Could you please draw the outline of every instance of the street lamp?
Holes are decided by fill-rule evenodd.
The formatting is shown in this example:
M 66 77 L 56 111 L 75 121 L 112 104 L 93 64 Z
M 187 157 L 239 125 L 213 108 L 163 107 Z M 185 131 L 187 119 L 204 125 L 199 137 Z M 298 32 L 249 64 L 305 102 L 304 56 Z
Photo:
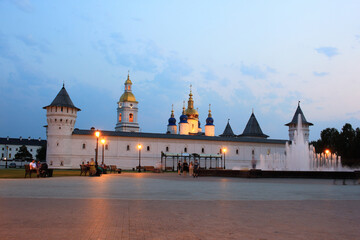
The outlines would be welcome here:
M 95 157 L 95 162 L 96 174 L 98 171 L 98 142 L 100 135 L 100 131 L 97 130 L 95 133 L 96 138 L 96 142 Z
M 102 147 L 102 165 L 104 165 L 104 151 L 105 141 L 106 143 L 105 139 L 101 139 Z
M 137 144 L 139 145 L 137 146 L 139 151 L 139 161 L 138 172 L 141 172 L 141 151 L 142 145 L 141 144 Z
M 227 149 L 225 148 L 223 148 L 224 158 L 224 170 L 226 168 L 225 165 L 225 161 L 226 153 Z

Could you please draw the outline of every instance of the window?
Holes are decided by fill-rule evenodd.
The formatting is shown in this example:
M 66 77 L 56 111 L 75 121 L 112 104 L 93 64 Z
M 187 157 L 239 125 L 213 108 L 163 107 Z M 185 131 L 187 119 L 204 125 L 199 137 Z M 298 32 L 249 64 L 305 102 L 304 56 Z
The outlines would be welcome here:
M 220 154 L 222 154 L 222 148 L 220 148 Z
M 252 153 L 253 156 L 255 154 L 255 150 L 253 148 Z
M 108 144 L 105 145 L 105 150 L 108 150 Z
M 10 152 L 9 157 L 10 160 L 12 156 Z
M 63 112 L 63 107 L 61 107 L 61 112 Z
M 122 114 L 120 112 L 119 114 L 119 122 L 121 122 L 122 118 Z
M 150 146 L 147 146 L 147 151 L 150 151 Z
M 132 90 L 131 89 L 131 86 L 129 84 L 127 87 L 128 91 Z
M 10 152 L 12 149 L 13 148 L 9 148 Z
M 187 148 L 185 146 L 184 151 L 186 154 L 187 152 Z
M 2 153 L 2 158 L 4 158 L 4 153 Z
M 34 151 L 32 150 L 34 149 L 30 149 L 30 152 Z
M 60 122 L 62 122 L 62 119 L 60 119 Z
M 167 145 L 166 150 L 167 153 L 169 151 L 169 147 Z
M 205 151 L 203 147 L 201 151 L 203 153 L 205 153 Z
M 131 150 L 130 149 L 130 146 L 128 144 L 127 146 L 127 151 Z
M 16 148 L 16 151 L 18 151 L 18 148 Z
M 59 146 L 59 143 L 57 143 L 57 146 Z
M 133 114 L 131 112 L 129 115 L 129 122 L 133 122 Z
M 82 145 L 82 149 L 86 149 L 86 144 L 84 142 Z
M 239 150 L 237 148 L 236 150 L 236 154 L 239 154 Z

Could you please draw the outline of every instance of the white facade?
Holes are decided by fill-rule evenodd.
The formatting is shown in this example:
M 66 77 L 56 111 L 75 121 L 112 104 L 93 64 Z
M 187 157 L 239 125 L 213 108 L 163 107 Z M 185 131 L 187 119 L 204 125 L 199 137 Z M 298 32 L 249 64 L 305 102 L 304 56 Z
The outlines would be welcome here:
M 136 146 L 141 145 L 141 166 L 155 166 L 160 163 L 162 153 L 189 154 L 205 154 L 214 155 L 221 154 L 226 160 L 226 169 L 250 169 L 252 160 L 258 161 L 261 155 L 276 153 L 284 154 L 286 140 L 275 140 L 263 138 L 241 137 L 224 137 L 214 136 L 214 127 L 210 109 L 205 128 L 205 134 L 200 132 L 198 126 L 198 112 L 194 109 L 191 91 L 187 111 L 184 107 L 179 126 L 179 132 L 176 128 L 176 120 L 172 112 L 167 129 L 167 133 L 143 133 L 136 131 L 138 127 L 137 111 L 137 103 L 133 94 L 128 94 L 132 84 L 129 77 L 125 83 L 125 92 L 118 103 L 118 119 L 115 131 L 108 131 L 98 130 L 102 133 L 99 138 L 98 163 L 100 164 L 104 152 L 104 162 L 108 165 L 114 165 L 123 169 L 132 169 L 139 165 L 139 150 Z M 79 109 L 74 106 L 66 92 L 66 100 L 61 100 L 60 92 L 51 105 L 46 107 L 48 124 L 47 135 L 47 163 L 54 168 L 79 168 L 79 165 L 95 159 L 95 151 L 97 139 L 95 135 L 95 130 L 85 130 L 73 129 Z M 125 117 L 133 112 L 133 121 L 137 126 L 131 128 L 127 128 L 130 121 Z M 171 166 L 173 160 L 168 158 L 166 165 Z M 106 142 L 103 147 L 99 141 L 104 138 Z M 226 148 L 226 157 L 220 149 Z M 67 107 L 60 105 L 65 102 Z M 189 125 L 188 121 L 190 119 L 191 129 Z M 62 91 L 66 91 L 63 86 Z
M 31 139 L 30 137 L 25 139 L 21 137 L 19 138 L 12 138 L 6 137 L 8 138 L 0 138 L 0 152 L 1 160 L 11 160 L 15 159 L 15 156 L 18 152 L 21 146 L 25 145 L 30 153 L 32 154 L 32 159 L 36 159 L 37 150 L 41 148 L 46 142 L 45 140 L 41 140 L 41 138 L 37 139 Z

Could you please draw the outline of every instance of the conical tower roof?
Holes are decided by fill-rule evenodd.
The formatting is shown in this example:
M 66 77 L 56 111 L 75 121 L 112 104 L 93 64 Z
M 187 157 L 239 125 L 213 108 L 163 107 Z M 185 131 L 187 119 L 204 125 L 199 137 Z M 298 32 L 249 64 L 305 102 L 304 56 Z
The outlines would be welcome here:
M 229 122 L 229 119 L 228 122 L 223 133 L 224 134 L 219 135 L 222 137 L 236 137 L 236 135 L 234 134 Z
M 267 138 L 270 136 L 263 134 L 263 133 L 257 120 L 254 114 L 255 113 L 252 113 L 248 122 L 243 132 L 239 137 L 254 137 L 263 138 Z
M 63 84 L 63 86 L 62 88 L 57 95 L 50 105 L 43 107 L 45 109 L 48 107 L 54 106 L 61 107 L 67 107 L 77 109 L 77 111 L 81 111 L 82 110 L 76 107 L 75 107 L 72 101 Z
M 309 122 L 308 123 L 301 109 L 300 105 L 300 101 L 299 100 L 298 106 L 294 115 L 292 121 L 284 125 L 288 126 L 293 124 L 297 125 L 298 123 L 298 115 L 301 114 L 301 116 L 302 124 L 306 124 L 310 126 L 314 125 L 313 124 Z

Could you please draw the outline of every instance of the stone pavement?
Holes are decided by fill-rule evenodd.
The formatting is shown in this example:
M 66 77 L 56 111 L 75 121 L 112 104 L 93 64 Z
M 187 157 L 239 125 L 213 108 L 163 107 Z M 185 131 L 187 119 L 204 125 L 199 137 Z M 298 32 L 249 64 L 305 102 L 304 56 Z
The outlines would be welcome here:
M 333 185 L 331 180 L 288 179 L 275 179 L 187 178 L 174 174 L 127 173 L 119 175 L 112 174 L 99 177 L 73 177 L 38 179 L 0 179 L 0 239 L 170 239 L 254 239 L 258 240 L 273 239 L 360 239 L 360 185 Z

